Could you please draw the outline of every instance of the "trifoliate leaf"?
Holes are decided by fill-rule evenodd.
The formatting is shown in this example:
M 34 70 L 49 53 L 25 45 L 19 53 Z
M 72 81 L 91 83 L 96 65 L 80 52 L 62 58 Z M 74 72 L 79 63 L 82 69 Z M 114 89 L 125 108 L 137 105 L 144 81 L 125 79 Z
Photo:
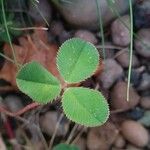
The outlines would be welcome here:
M 75 147 L 77 146 L 64 144 L 60 144 L 56 146 L 52 149 L 55 150 L 79 150 L 79 148 Z
M 39 63 L 35 62 L 30 62 L 32 63 L 25 64 L 20 70 L 17 75 L 16 80 L 18 86 L 20 90 L 29 96 L 34 100 L 40 103 L 47 103 L 50 101 L 51 101 L 59 95 L 60 91 L 61 90 L 59 81 L 43 67 Z
M 92 75 L 96 69 L 99 63 L 99 55 L 97 50 L 94 45 L 81 39 L 77 38 L 73 38 L 69 40 L 68 40 L 62 44 L 58 53 L 57 60 L 57 64 L 59 72 L 66 82 L 71 83 L 76 83 L 84 80 Z
M 105 99 L 101 93 L 95 90 L 88 89 L 88 88 L 77 87 L 71 88 L 69 88 L 64 92 L 62 100 L 62 104 L 64 111 L 64 112 L 69 119 L 79 124 L 91 127 L 93 126 L 97 126 L 101 125 L 107 121 L 109 114 L 109 109 L 107 101 Z

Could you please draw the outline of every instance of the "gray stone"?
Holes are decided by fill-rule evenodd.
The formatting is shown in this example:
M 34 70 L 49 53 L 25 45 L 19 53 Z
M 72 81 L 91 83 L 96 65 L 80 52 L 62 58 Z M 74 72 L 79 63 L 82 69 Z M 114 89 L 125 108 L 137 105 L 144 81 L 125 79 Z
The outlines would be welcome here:
M 49 23 L 51 20 L 51 7 L 49 2 L 47 1 L 49 0 L 39 0 L 39 3 L 35 3 L 35 5 L 32 3 L 31 3 L 29 8 L 29 12 L 28 12 L 30 16 L 34 19 L 35 22 L 40 24 L 44 24 L 46 23 L 44 19 L 47 19 L 45 20 Z
M 115 60 L 111 59 L 106 59 L 104 62 L 104 70 L 101 74 L 99 78 L 101 82 L 103 87 L 107 89 L 109 89 L 113 84 L 118 79 L 123 75 L 123 70 L 122 68 Z
M 150 29 L 149 28 L 147 29 L 143 29 L 139 30 L 137 34 L 138 38 L 137 40 L 136 38 L 134 44 L 136 52 L 140 55 L 146 58 L 150 58 Z
M 98 20 L 96 1 L 94 0 L 64 0 L 52 0 L 52 2 L 56 5 L 60 12 L 67 22 L 77 27 L 79 27 L 91 29 L 99 29 Z M 102 17 L 103 21 L 103 24 L 106 25 L 112 20 L 115 18 L 115 14 L 113 13 L 112 12 L 108 5 L 106 0 L 99 0 L 99 4 L 102 9 L 101 10 Z M 126 0 L 115 0 L 115 4 L 113 4 L 117 7 L 114 9 L 117 9 L 118 13 L 122 14 L 123 13 L 128 9 L 128 1 Z M 136 0 L 132 0 L 134 1 Z
M 130 32 L 128 28 L 120 21 L 120 19 L 116 19 L 112 24 L 111 26 L 112 40 L 114 44 L 121 46 L 128 46 L 130 42 Z M 129 15 L 127 15 L 122 17 L 121 18 L 121 19 L 129 28 L 130 26 L 130 19 Z

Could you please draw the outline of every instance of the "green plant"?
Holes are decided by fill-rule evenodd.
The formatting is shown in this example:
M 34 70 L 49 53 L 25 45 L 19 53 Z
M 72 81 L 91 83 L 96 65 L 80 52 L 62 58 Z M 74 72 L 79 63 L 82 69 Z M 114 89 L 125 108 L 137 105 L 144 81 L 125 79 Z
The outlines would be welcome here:
M 24 65 L 17 74 L 16 79 L 17 84 L 20 90 L 29 96 L 35 101 L 41 104 L 45 104 L 52 101 L 60 95 L 62 98 L 62 105 L 64 112 L 69 119 L 79 124 L 92 127 L 93 126 L 97 126 L 105 123 L 108 118 L 109 112 L 108 104 L 103 95 L 99 92 L 88 88 L 80 87 L 70 87 L 72 83 L 77 83 L 83 81 L 92 75 L 95 71 L 99 63 L 99 55 L 97 50 L 94 45 L 81 39 L 77 38 L 73 38 L 63 43 L 58 52 L 57 59 L 57 63 L 58 69 L 62 78 L 63 78 L 65 82 L 65 86 L 60 84 L 57 78 L 56 78 L 38 63 L 34 61 Z M 62 96 L 59 94 L 63 92 Z
M 20 25 L 18 24 L 14 21 L 14 14 L 9 12 L 5 12 L 5 15 L 4 17 L 3 14 L 0 9 L 0 41 L 9 42 L 9 39 L 7 34 L 6 27 L 7 26 L 10 36 L 10 39 L 14 39 L 13 38 L 20 35 L 21 33 L 21 31 L 17 31 L 13 29 L 13 27 L 17 27 Z M 6 23 L 5 25 L 4 18 L 5 16 L 6 21 Z M 1 8 L 1 3 L 0 6 Z
M 75 147 L 77 146 L 71 145 L 63 144 L 59 144 L 52 149 L 54 150 L 79 150 L 79 148 Z

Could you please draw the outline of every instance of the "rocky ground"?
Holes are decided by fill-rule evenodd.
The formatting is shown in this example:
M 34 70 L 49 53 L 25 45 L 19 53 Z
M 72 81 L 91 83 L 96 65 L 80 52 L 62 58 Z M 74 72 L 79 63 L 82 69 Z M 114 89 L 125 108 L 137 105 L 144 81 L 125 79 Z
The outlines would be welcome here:
M 134 31 L 136 36 L 134 38 L 134 44 L 131 80 L 130 95 L 129 102 L 126 101 L 128 68 L 129 66 L 129 55 L 130 33 L 127 27 L 130 27 L 130 17 L 127 11 L 128 6 L 125 0 L 120 2 L 118 0 L 116 6 L 121 15 L 119 18 L 114 15 L 106 4 L 106 1 L 101 0 L 102 15 L 105 28 L 105 59 L 103 56 L 102 50 L 103 46 L 101 41 L 102 35 L 98 29 L 95 4 L 93 0 L 73 1 L 61 1 L 61 5 L 58 0 L 50 3 L 46 0 L 39 0 L 38 8 L 49 24 L 48 30 L 46 34 L 48 43 L 52 43 L 58 47 L 60 45 L 66 40 L 72 37 L 79 37 L 94 44 L 98 49 L 102 59 L 103 69 L 100 74 L 93 77 L 82 83 L 83 86 L 93 88 L 98 88 L 98 90 L 102 91 L 110 104 L 111 114 L 108 122 L 101 127 L 91 128 L 83 128 L 82 126 L 78 126 L 72 136 L 73 144 L 78 145 L 81 150 L 146 150 L 150 149 L 150 136 L 149 132 L 150 124 L 150 47 L 148 46 L 150 42 L 150 0 L 136 1 L 134 5 Z M 22 145 L 26 142 L 27 147 L 32 147 L 33 144 L 36 150 L 42 150 L 44 146 L 38 131 L 32 124 L 39 126 L 47 142 L 49 141 L 53 134 L 61 113 L 62 112 L 59 101 L 54 103 L 39 107 L 21 116 L 21 118 L 24 118 L 23 123 L 20 118 L 9 118 L 3 114 L 1 115 L 0 128 L 0 150 L 4 142 L 8 142 L 5 127 L 3 125 L 4 119 L 9 120 L 18 143 Z M 18 111 L 30 102 L 29 98 L 19 92 L 13 88 L 12 90 L 1 91 L 1 103 L 14 112 Z M 74 125 L 70 121 L 63 117 L 58 128 L 54 144 L 61 142 L 65 142 L 70 134 Z M 30 5 L 28 13 L 34 21 L 34 24 L 39 25 L 45 25 L 43 18 L 39 15 L 39 11 Z M 4 65 L 0 71 L 1 77 L 8 79 L 3 76 L 2 77 Z M 21 147 L 11 141 L 16 149 Z M 1 89 L 5 88 L 2 81 L 0 90 Z M 78 133 L 82 135 L 78 137 Z

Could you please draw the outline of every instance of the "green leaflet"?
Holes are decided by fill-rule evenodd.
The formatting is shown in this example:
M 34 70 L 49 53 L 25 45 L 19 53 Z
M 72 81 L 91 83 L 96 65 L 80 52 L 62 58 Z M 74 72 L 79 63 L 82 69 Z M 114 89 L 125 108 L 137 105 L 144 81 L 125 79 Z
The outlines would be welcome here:
M 96 69 L 99 63 L 99 55 L 97 50 L 94 45 L 93 45 L 90 43 L 78 38 L 73 38 L 69 40 L 68 40 L 62 44 L 58 53 L 57 59 L 57 63 L 58 69 L 61 75 L 67 83 L 77 83 L 86 79 L 92 75 Z
M 60 144 L 56 146 L 51 150 L 78 150 L 80 149 L 76 147 L 76 146 L 64 144 Z
M 62 105 L 65 113 L 68 118 L 73 121 L 82 125 L 88 126 L 90 127 L 102 125 L 104 123 L 105 123 L 108 118 L 109 114 L 109 108 L 107 102 L 100 92 L 86 88 L 78 87 L 70 88 L 69 88 L 64 92 L 62 100 Z
M 49 102 L 56 98 L 59 94 L 61 89 L 59 81 L 51 74 L 44 68 L 38 63 L 36 62 L 32 62 L 23 66 L 18 73 L 16 79 L 17 84 L 20 90 L 22 91 L 29 96 L 35 101 L 40 103 L 44 103 L 44 104 Z

